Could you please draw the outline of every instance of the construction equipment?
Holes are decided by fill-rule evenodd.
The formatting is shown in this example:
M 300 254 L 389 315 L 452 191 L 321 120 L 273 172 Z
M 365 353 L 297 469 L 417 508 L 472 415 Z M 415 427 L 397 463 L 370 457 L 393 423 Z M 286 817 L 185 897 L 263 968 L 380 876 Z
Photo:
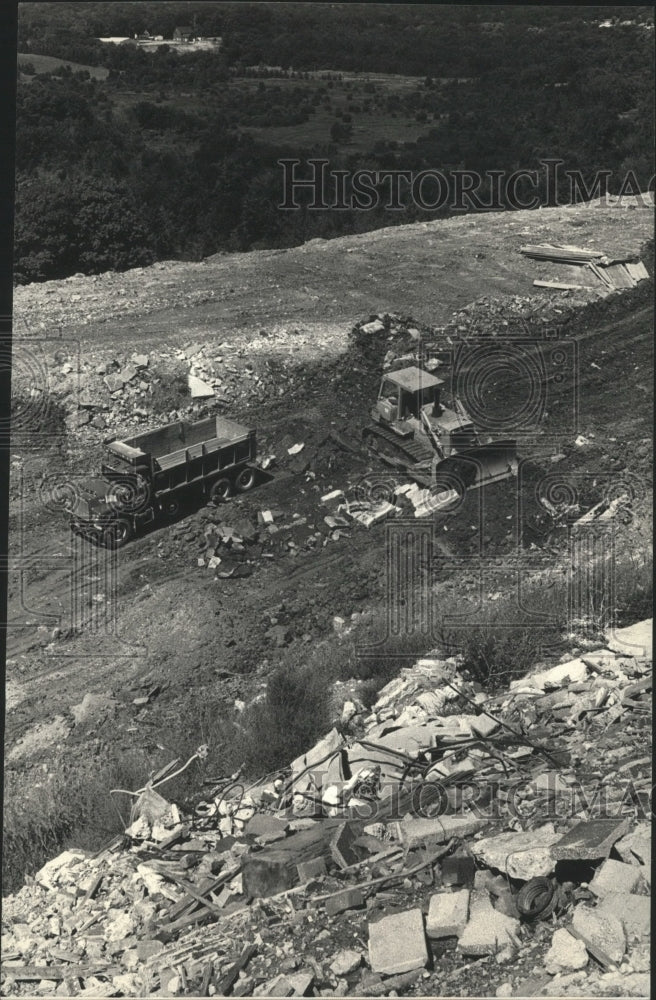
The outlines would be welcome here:
M 388 464 L 409 475 L 422 486 L 434 489 L 455 490 L 459 494 L 517 474 L 516 441 L 509 439 L 481 444 L 472 420 L 457 399 L 452 410 L 446 407 L 440 401 L 440 391 L 444 381 L 417 367 L 413 366 L 385 374 L 382 379 L 378 399 L 371 410 L 372 424 L 363 430 L 364 441 Z
M 84 480 L 66 506 L 73 530 L 111 548 L 119 548 L 131 539 L 141 526 L 176 515 L 184 501 L 193 497 L 208 497 L 217 503 L 227 500 L 235 490 L 247 491 L 255 484 L 257 473 L 249 464 L 256 457 L 256 431 L 223 417 L 216 415 L 196 422 L 178 421 L 123 440 L 107 438 L 101 476 Z

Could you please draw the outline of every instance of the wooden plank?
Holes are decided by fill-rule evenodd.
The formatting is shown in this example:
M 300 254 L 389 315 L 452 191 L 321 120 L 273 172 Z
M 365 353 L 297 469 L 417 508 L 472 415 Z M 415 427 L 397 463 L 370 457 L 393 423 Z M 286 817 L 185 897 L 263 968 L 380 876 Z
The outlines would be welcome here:
M 588 266 L 595 275 L 606 287 L 610 288 L 614 287 L 612 282 L 609 277 L 605 274 L 603 270 L 595 264 L 589 261 Z
M 216 985 L 216 995 L 220 996 L 224 996 L 228 994 L 238 977 L 240 972 L 247 964 L 256 952 L 257 948 L 256 944 L 249 944 L 244 947 L 239 957 L 229 968 Z
M 89 888 L 84 895 L 82 899 L 82 903 L 85 903 L 89 900 L 93 900 L 99 889 L 104 878 L 104 874 L 100 873 L 93 881 Z
M 212 961 L 209 961 L 204 968 L 201 984 L 199 992 L 200 997 L 208 997 L 209 987 L 214 970 L 214 965 Z
M 300 831 L 264 850 L 245 855 L 242 861 L 242 869 L 244 892 L 247 897 L 261 898 L 271 896 L 294 887 L 300 883 L 297 868 L 299 863 L 321 857 L 328 859 L 335 856 L 332 851 L 338 850 L 332 840 L 345 827 L 351 827 L 356 836 L 362 832 L 363 822 L 357 821 L 349 823 L 339 819 L 318 821 L 312 828 Z M 341 859 L 338 863 L 343 866 Z
M 172 872 L 167 870 L 164 866 L 150 864 L 154 871 L 173 882 L 181 888 L 194 900 L 199 903 L 215 916 L 221 916 L 221 909 L 213 903 L 206 899 L 203 893 L 199 892 L 193 885 L 183 878 Z M 207 893 L 212 890 L 206 890 Z
M 197 892 L 204 896 L 214 892 L 232 878 L 239 874 L 241 867 L 237 865 L 218 875 L 215 879 L 207 881 L 204 885 L 202 884 L 196 888 Z M 182 916 L 189 908 L 197 906 L 197 901 L 188 894 L 171 908 L 168 915 L 168 922 L 171 923 L 176 918 Z
M 533 285 L 536 287 L 540 287 L 558 290 L 575 290 L 587 287 L 582 285 L 561 282 L 541 280 L 534 280 Z

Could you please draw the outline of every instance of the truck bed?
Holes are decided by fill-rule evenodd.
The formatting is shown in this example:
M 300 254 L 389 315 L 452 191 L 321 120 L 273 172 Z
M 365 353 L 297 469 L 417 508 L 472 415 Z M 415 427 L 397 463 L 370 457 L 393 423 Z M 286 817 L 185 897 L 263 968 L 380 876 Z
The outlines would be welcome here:
M 134 457 L 139 454 L 152 457 L 159 468 L 164 470 L 211 452 L 220 451 L 223 447 L 247 440 L 252 431 L 248 428 L 220 415 L 216 415 L 197 422 L 179 421 L 112 443 L 118 447 L 126 446 L 134 453 Z

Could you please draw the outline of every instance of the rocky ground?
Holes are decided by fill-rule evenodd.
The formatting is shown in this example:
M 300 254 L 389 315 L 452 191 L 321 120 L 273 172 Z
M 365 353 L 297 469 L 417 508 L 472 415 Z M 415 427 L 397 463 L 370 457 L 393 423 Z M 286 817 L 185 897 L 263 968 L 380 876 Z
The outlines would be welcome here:
M 136 794 L 127 834 L 95 856 L 72 850 L 48 862 L 18 894 L 4 901 L 3 995 L 108 996 L 368 996 L 391 995 L 428 996 L 648 996 L 651 850 L 649 745 L 652 666 L 652 620 L 608 634 L 604 646 L 516 681 L 493 700 L 467 683 L 458 671 L 458 661 L 426 657 L 384 688 L 370 714 L 352 700 L 343 705 L 341 734 L 336 729 L 281 773 L 245 789 L 237 774 L 211 790 L 190 816 L 163 798 L 167 769 Z
M 520 561 L 530 578 L 565 567 L 568 524 L 607 498 L 629 497 L 618 522 L 623 556 L 642 556 L 651 527 L 651 416 L 652 322 L 651 282 L 606 297 L 593 287 L 575 292 L 533 290 L 534 278 L 567 279 L 558 266 L 523 258 L 518 249 L 524 242 L 563 242 L 637 255 L 652 232 L 651 210 L 607 205 L 483 216 L 398 228 L 281 251 L 212 258 L 202 264 L 167 263 L 133 271 L 17 289 L 10 526 L 13 564 L 10 584 L 6 790 L 16 797 L 26 782 L 39 784 L 59 762 L 113 757 L 130 748 L 145 749 L 165 765 L 181 744 L 174 727 L 185 699 L 208 697 L 231 717 L 262 691 L 272 665 L 315 646 L 347 623 L 384 605 L 387 525 L 377 514 L 382 494 L 404 484 L 362 450 L 360 436 L 384 366 L 418 358 L 452 381 L 457 344 L 491 337 L 507 356 L 508 337 L 525 336 L 540 361 L 536 383 L 547 405 L 520 441 L 521 480 L 501 482 L 469 497 L 459 515 L 437 518 L 430 579 L 434 596 L 472 597 L 479 589 L 473 555 L 496 567 L 485 583 L 487 596 L 508 591 Z M 99 467 L 103 437 L 215 411 L 257 427 L 261 472 L 257 489 L 221 507 L 190 508 L 119 552 L 108 579 L 106 565 L 72 542 L 56 491 Z M 491 422 L 526 410 L 531 395 L 509 363 L 483 370 L 482 390 Z M 295 968 L 278 901 L 266 917 L 279 953 L 251 958 L 260 983 Z M 355 911 L 353 929 L 325 940 L 324 957 L 365 939 L 364 912 Z M 551 510 L 536 498 L 535 485 L 554 475 L 561 485 Z M 425 992 L 471 990 L 467 980 L 428 980 Z M 559 328 L 566 355 L 545 351 L 545 334 Z M 293 923 L 315 941 L 311 906 Z M 317 989 L 344 989 L 352 973 L 329 984 L 315 971 Z M 412 503 L 394 496 L 394 516 L 413 516 Z M 480 992 L 487 978 L 473 966 L 471 991 Z M 209 747 L 209 773 L 221 773 L 221 762 Z M 259 905 L 246 911 L 243 942 Z M 110 855 L 121 871 L 130 854 Z M 95 988 L 104 996 L 108 980 L 99 975 Z M 121 960 L 117 976 L 136 972 Z M 369 528 L 356 515 L 372 515 Z

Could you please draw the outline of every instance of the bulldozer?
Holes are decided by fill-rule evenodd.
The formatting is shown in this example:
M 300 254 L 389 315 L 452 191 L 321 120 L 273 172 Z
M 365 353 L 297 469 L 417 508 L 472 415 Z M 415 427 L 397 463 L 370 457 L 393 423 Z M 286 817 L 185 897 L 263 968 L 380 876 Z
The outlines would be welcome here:
M 435 490 L 456 490 L 457 494 L 517 475 L 516 441 L 509 439 L 482 443 L 471 419 L 459 400 L 455 399 L 452 410 L 443 405 L 440 399 L 443 380 L 416 366 L 412 366 L 383 375 L 377 401 L 370 411 L 372 423 L 363 430 L 364 443 L 387 464 L 408 475 L 422 486 Z

